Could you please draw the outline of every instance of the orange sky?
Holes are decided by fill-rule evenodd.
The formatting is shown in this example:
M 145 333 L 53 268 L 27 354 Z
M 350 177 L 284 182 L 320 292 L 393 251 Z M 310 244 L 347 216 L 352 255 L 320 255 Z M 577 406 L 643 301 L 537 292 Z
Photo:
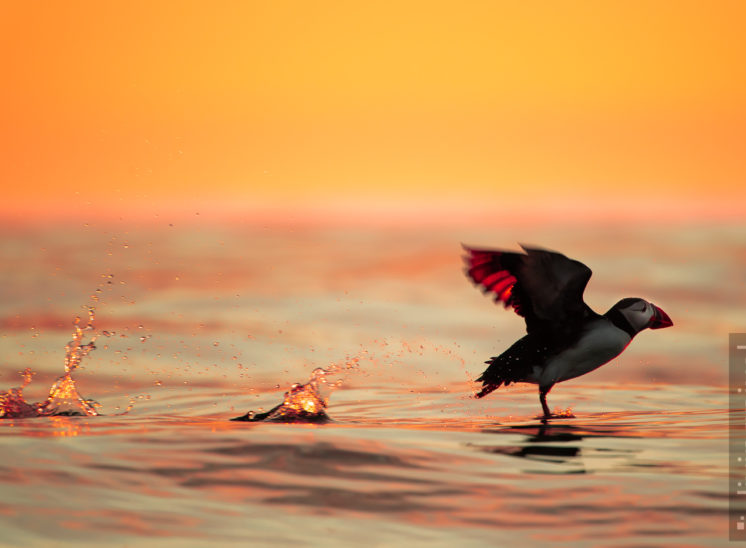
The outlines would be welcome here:
M 437 210 L 477 207 L 499 211 L 533 208 L 532 196 L 538 197 L 539 207 L 590 210 L 589 201 L 600 201 L 594 214 L 634 215 L 636 211 L 705 215 L 746 213 L 746 68 L 746 3 L 676 1 L 604 2 L 323 2 L 319 1 L 211 2 L 4 2 L 0 4 L 1 130 L 0 164 L 4 193 L 0 216 L 142 209 L 147 212 L 227 208 L 234 212 L 272 207 L 317 207 L 380 211 L 421 206 Z

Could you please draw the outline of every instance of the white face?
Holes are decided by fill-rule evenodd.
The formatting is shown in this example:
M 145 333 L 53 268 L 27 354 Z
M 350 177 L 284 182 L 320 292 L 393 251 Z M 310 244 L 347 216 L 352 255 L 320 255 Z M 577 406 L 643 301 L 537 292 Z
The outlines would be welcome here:
M 625 308 L 620 311 L 626 318 L 630 324 L 635 330 L 640 331 L 646 328 L 649 324 L 655 313 L 655 309 L 652 304 L 642 299 L 638 299 Z

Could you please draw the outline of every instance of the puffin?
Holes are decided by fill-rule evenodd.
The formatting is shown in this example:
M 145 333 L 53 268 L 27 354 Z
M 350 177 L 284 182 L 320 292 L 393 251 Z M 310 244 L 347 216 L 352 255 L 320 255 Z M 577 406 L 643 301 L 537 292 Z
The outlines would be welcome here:
M 584 264 L 555 251 L 521 245 L 523 252 L 473 248 L 462 244 L 464 251 L 465 272 L 468 278 L 486 294 L 492 294 L 495 302 L 511 309 L 525 320 L 526 334 L 501 354 L 485 361 L 488 366 L 477 380 L 482 382 L 481 390 L 474 396 L 481 399 L 501 386 L 519 382 L 537 384 L 544 418 L 553 417 L 547 404 L 547 395 L 555 384 L 589 373 L 620 355 L 638 333 L 647 328 L 658 329 L 672 326 L 673 322 L 661 308 L 642 298 L 623 298 L 603 314 L 596 313 L 583 301 L 583 293 L 593 271 Z

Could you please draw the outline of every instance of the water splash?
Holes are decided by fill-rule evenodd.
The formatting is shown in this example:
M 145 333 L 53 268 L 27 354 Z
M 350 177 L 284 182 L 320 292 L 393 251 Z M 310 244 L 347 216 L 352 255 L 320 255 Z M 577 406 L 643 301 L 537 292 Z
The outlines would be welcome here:
M 573 413 L 572 407 L 565 408 L 567 409 L 555 408 L 552 414 L 552 418 L 575 418 L 575 415 Z
M 38 411 L 37 404 L 28 404 L 23 396 L 23 390 L 31 381 L 33 373 L 30 368 L 27 368 L 21 373 L 24 379 L 23 384 L 19 387 L 11 389 L 4 393 L 0 393 L 0 418 L 22 418 L 38 416 Z
M 359 358 L 352 358 L 341 366 L 333 364 L 326 369 L 315 368 L 308 382 L 304 384 L 297 383 L 292 385 L 289 391 L 285 392 L 283 402 L 266 412 L 256 413 L 252 411 L 230 420 L 253 422 L 265 421 L 291 423 L 295 422 L 316 423 L 325 423 L 331 420 L 325 411 L 328 404 L 330 390 L 341 386 L 341 381 L 329 382 L 329 376 L 350 369 L 356 368 L 359 361 Z
M 86 324 L 82 324 L 83 320 L 79 316 L 74 319 L 74 326 L 73 339 L 65 346 L 65 373 L 56 380 L 52 385 L 46 400 L 38 403 L 28 403 L 23 396 L 23 390 L 31 381 L 33 373 L 29 367 L 22 373 L 24 381 L 20 387 L 11 389 L 4 393 L 0 393 L 0 418 L 24 418 L 42 416 L 67 415 L 92 416 L 98 415 L 96 408 L 99 404 L 91 400 L 83 398 L 78 391 L 72 374 L 80 365 L 82 361 L 95 347 L 95 341 L 98 336 L 95 332 L 94 325 L 95 316 L 93 307 L 86 307 L 88 314 Z M 93 332 L 88 343 L 82 342 L 88 332 Z

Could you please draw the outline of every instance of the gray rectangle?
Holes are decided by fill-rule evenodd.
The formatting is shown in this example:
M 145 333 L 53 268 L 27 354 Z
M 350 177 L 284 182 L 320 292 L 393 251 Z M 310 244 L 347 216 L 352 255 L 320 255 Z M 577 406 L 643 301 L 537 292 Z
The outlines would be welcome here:
M 746 541 L 746 401 L 744 397 L 746 393 L 746 333 L 731 333 L 729 339 L 729 494 L 729 537 L 731 541 Z

